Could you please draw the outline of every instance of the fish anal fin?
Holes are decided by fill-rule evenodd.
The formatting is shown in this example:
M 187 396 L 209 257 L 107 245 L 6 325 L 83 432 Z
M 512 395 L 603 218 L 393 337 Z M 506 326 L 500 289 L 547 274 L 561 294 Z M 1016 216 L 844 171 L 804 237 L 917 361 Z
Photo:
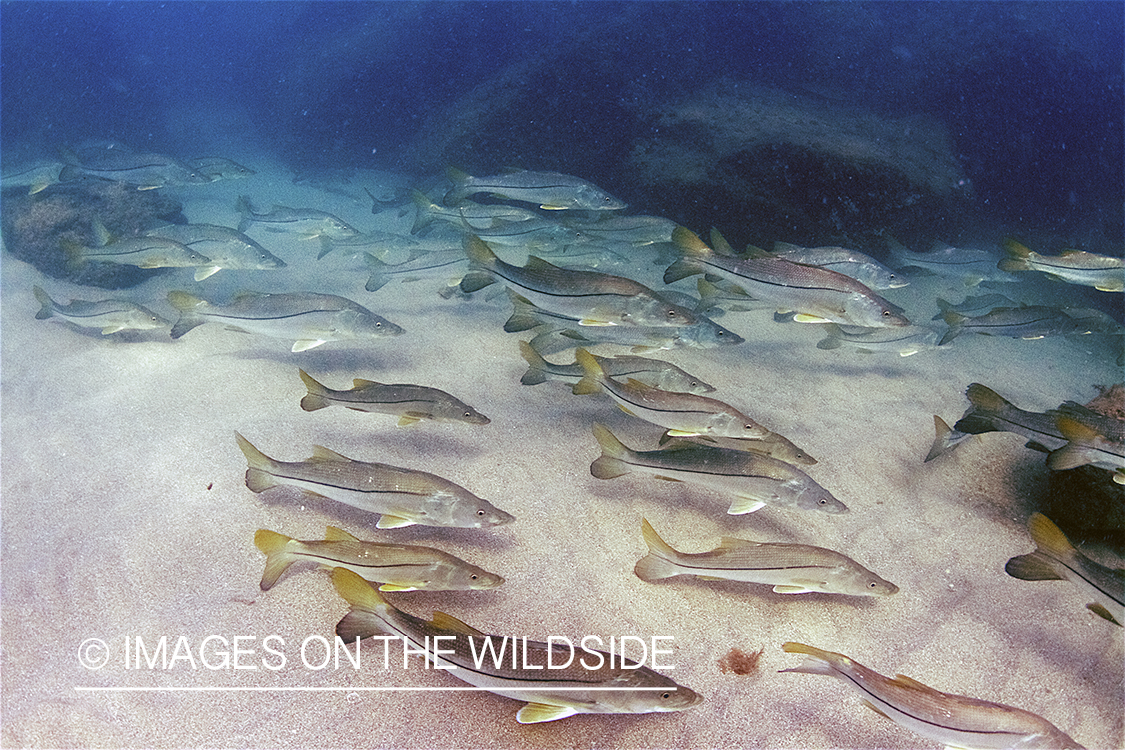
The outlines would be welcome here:
M 550 705 L 539 703 L 529 703 L 517 712 L 517 721 L 522 724 L 542 723 L 566 718 L 579 712 L 571 707 Z

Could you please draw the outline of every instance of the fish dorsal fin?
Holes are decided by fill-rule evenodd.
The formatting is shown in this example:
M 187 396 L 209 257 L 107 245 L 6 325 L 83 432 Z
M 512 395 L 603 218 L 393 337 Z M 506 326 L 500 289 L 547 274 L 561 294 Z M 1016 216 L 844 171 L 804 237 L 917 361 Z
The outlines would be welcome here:
M 529 255 L 526 263 L 524 267 L 526 270 L 542 272 L 555 272 L 563 269 L 551 263 L 537 256 Z
M 313 445 L 313 455 L 307 461 L 345 461 L 350 462 L 354 460 L 349 458 L 324 447 L 320 445 Z
M 897 673 L 892 681 L 903 687 L 913 690 L 922 692 L 931 695 L 940 693 L 938 691 L 914 679 Z
M 760 543 L 733 537 L 727 537 L 725 536 L 721 538 L 720 544 L 716 551 L 728 551 L 750 547 L 755 547 L 760 546 Z
M 375 526 L 380 529 L 391 529 L 407 527 L 415 524 L 415 522 L 409 519 L 397 516 L 387 514 L 383 514 Z
M 255 291 L 243 289 L 238 291 L 232 296 L 231 301 L 232 304 L 239 301 L 250 299 L 255 299 L 264 296 L 263 294 Z
M 335 526 L 326 526 L 325 541 L 340 541 L 359 542 L 360 540 L 348 532 Z
M 431 623 L 437 628 L 452 631 L 466 635 L 477 637 L 486 637 L 486 634 L 451 615 L 440 611 L 434 611 L 432 616 Z
M 517 712 L 517 721 L 522 724 L 542 723 L 566 718 L 579 712 L 571 707 L 550 705 L 539 703 L 529 703 Z
M 383 385 L 376 381 L 369 380 L 360 378 L 354 378 L 353 381 L 353 388 L 368 387 Z
M 719 254 L 727 256 L 733 256 L 734 252 L 733 248 L 721 233 L 716 227 L 712 227 L 710 233 L 711 247 Z
M 658 390 L 652 386 L 634 378 L 630 377 L 626 379 L 625 384 L 628 388 L 643 392 L 648 392 Z
M 744 256 L 751 259 L 765 258 L 774 257 L 767 251 L 759 247 L 748 244 L 745 251 Z

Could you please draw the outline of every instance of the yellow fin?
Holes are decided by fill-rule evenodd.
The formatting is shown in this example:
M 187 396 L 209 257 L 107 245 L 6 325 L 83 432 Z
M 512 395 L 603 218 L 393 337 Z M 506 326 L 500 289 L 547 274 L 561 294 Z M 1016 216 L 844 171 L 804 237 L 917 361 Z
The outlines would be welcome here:
M 402 427 L 411 425 L 421 421 L 421 418 L 416 416 L 412 416 L 408 414 L 403 414 L 398 421 L 398 426 Z
M 320 445 L 313 445 L 313 455 L 307 460 L 312 461 L 346 461 L 350 462 L 353 460 Z
M 355 609 L 374 611 L 378 606 L 387 604 L 386 600 L 365 580 L 360 576 L 347 568 L 335 567 L 331 573 L 332 581 L 339 595 L 343 598 Z
M 774 586 L 772 590 L 776 593 L 783 594 L 799 594 L 813 592 L 817 590 L 805 586 L 792 584 L 779 584 Z
M 863 700 L 862 703 L 867 707 L 881 716 L 890 720 L 891 720 L 889 716 L 871 702 L 867 700 Z
M 800 323 L 825 323 L 830 322 L 825 318 L 805 313 L 799 313 L 794 316 L 793 321 Z
M 388 592 L 402 592 L 419 590 L 417 587 L 390 583 L 384 583 L 379 588 L 380 591 Z
M 292 352 L 302 352 L 319 346 L 327 342 L 317 339 L 315 340 L 299 340 L 294 343 L 291 349 Z
M 566 718 L 578 712 L 572 707 L 550 705 L 538 703 L 529 703 L 517 712 L 517 721 L 522 724 L 542 723 Z
M 762 501 L 749 498 L 738 498 L 733 502 L 728 510 L 728 514 L 737 515 L 752 513 L 760 509 L 767 504 Z
M 1103 605 L 1096 603 L 1091 603 L 1086 605 L 1089 610 L 1100 617 L 1120 626 L 1122 623 L 1118 622 L 1108 610 Z
M 940 692 L 914 679 L 904 675 L 896 674 L 893 681 L 899 683 L 901 686 L 931 694 Z
M 1028 528 L 1033 541 L 1044 553 L 1056 559 L 1066 561 L 1072 557 L 1077 552 L 1064 533 L 1049 519 L 1041 513 L 1035 513 L 1029 518 Z
M 356 537 L 342 529 L 334 526 L 327 526 L 324 539 L 327 541 L 344 541 L 357 542 L 361 541 Z
M 690 431 L 670 429 L 664 433 L 670 437 L 690 437 L 700 435 L 703 433 L 696 431 Z
M 375 527 L 381 529 L 389 529 L 400 528 L 415 525 L 414 521 L 404 518 L 387 514 L 383 514 Z
M 618 325 L 613 322 L 591 319 L 583 319 L 579 321 L 579 325 L 590 327 L 608 327 Z
M 1056 420 L 1057 427 L 1064 438 L 1070 441 L 1089 443 L 1098 437 L 1097 431 L 1087 425 L 1080 422 L 1072 417 L 1064 415 L 1059 415 Z
M 359 378 L 354 378 L 353 381 L 353 388 L 369 387 L 381 385 L 381 383 L 375 381 Z

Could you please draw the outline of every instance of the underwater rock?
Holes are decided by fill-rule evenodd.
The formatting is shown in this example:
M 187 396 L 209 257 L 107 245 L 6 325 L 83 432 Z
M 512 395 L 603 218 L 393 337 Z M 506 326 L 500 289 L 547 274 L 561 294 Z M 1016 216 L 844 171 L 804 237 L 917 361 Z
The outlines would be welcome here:
M 92 246 L 98 244 L 95 225 L 98 221 L 115 237 L 132 237 L 161 224 L 187 222 L 179 202 L 158 191 L 141 191 L 121 183 L 90 180 L 72 184 L 56 184 L 32 196 L 13 190 L 5 195 L 0 213 L 6 250 L 14 256 L 30 263 L 47 275 L 80 284 L 112 289 L 132 287 L 165 269 L 143 269 L 131 266 L 92 262 L 80 267 L 69 267 L 63 241 Z
M 869 233 L 926 216 L 956 214 L 957 203 L 967 203 L 971 187 L 953 153 L 953 142 L 944 126 L 923 116 L 894 119 L 847 105 L 722 79 L 703 91 L 649 113 L 651 135 L 635 141 L 629 160 L 641 185 L 655 200 L 670 206 L 698 204 L 705 214 L 716 205 L 727 207 L 733 221 L 752 220 L 756 233 L 770 240 L 779 237 L 849 235 Z

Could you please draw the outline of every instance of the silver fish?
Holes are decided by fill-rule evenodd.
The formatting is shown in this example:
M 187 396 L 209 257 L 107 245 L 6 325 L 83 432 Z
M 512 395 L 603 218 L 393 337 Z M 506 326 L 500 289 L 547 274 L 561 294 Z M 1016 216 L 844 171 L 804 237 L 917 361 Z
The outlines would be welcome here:
M 866 705 L 895 723 L 925 738 L 952 748 L 981 750 L 1015 748 L 1039 748 L 1057 750 L 1082 750 L 1082 746 L 1040 716 L 1014 707 L 973 698 L 941 692 L 903 675 L 891 679 L 875 672 L 844 655 L 789 641 L 781 647 L 787 653 L 803 654 L 807 657 L 803 665 L 780 671 L 831 676 L 840 679 L 860 693 Z
M 94 302 L 74 300 L 64 306 L 56 302 L 41 288 L 35 285 L 33 292 L 42 306 L 36 316 L 37 320 L 57 316 L 81 327 L 101 329 L 101 334 L 106 335 L 127 330 L 150 330 L 171 326 L 170 322 L 144 307 L 131 302 L 120 300 L 107 300 Z
M 481 590 L 495 588 L 503 583 L 504 579 L 443 551 L 429 547 L 364 541 L 335 526 L 328 526 L 324 540 L 300 541 L 269 530 L 257 530 L 254 539 L 255 545 L 267 558 L 260 588 L 264 591 L 269 590 L 292 564 L 299 562 L 312 562 L 323 568 L 343 567 L 370 581 L 383 583 L 380 591 L 449 590 Z
M 443 202 L 448 206 L 455 206 L 469 196 L 482 193 L 505 199 L 536 204 L 541 208 L 549 210 L 576 209 L 593 210 L 620 210 L 626 207 L 625 203 L 590 183 L 577 177 L 551 172 L 518 171 L 507 174 L 484 177 L 474 177 L 455 169 L 449 169 L 446 174 L 454 186 L 446 195 Z
M 772 251 L 776 255 L 798 263 L 816 266 L 841 273 L 855 279 L 871 289 L 880 290 L 905 287 L 909 284 L 905 277 L 863 252 L 835 246 L 806 248 L 788 243 L 776 242 Z
M 326 497 L 369 512 L 380 514 L 378 528 L 398 528 L 417 524 L 444 527 L 479 528 L 507 524 L 515 518 L 449 480 L 425 472 L 383 464 L 353 460 L 321 446 L 314 446 L 312 458 L 298 462 L 281 462 L 266 456 L 236 431 L 236 439 L 247 460 L 246 485 L 256 494 L 278 486 L 290 486 L 310 494 Z
M 526 702 L 517 714 L 517 721 L 524 724 L 552 721 L 582 713 L 605 714 L 635 714 L 681 711 L 701 703 L 700 695 L 646 666 L 590 648 L 568 650 L 561 642 L 545 643 L 522 638 L 488 635 L 445 613 L 435 611 L 428 622 L 394 607 L 362 578 L 348 570 L 336 568 L 331 575 L 337 591 L 352 607 L 336 627 L 337 636 L 348 642 L 380 634 L 396 636 L 404 640 L 436 666 L 474 686 L 504 697 Z M 509 655 L 519 648 L 522 660 L 516 664 Z M 507 650 L 504 657 L 493 658 L 502 647 Z M 551 663 L 565 668 L 536 669 L 528 667 L 549 667 Z
M 966 396 L 970 403 L 970 407 L 952 428 L 956 433 L 977 434 L 994 431 L 1010 432 L 1029 439 L 1027 447 L 1046 452 L 1052 451 L 1065 445 L 1066 440 L 1058 429 L 1056 415 L 1050 412 L 1043 413 L 1026 411 L 1017 407 L 991 389 L 979 383 L 972 383 L 966 390 Z
M 593 221 L 565 218 L 564 222 L 567 226 L 581 232 L 594 240 L 624 243 L 635 247 L 670 242 L 672 233 L 677 226 L 674 221 L 663 217 L 642 215 L 603 215 Z
M 209 259 L 211 264 L 199 267 L 195 274 L 195 281 L 202 281 L 222 269 L 239 270 L 271 270 L 285 267 L 286 263 L 271 253 L 251 238 L 241 232 L 227 227 L 208 224 L 169 224 L 146 232 L 145 236 L 167 238 L 181 243 Z
M 1125 443 L 1119 435 L 1110 436 L 1066 413 L 1056 413 L 1056 425 L 1067 444 L 1051 452 L 1048 457 L 1047 466 L 1053 470 L 1064 470 L 1086 465 L 1090 465 L 1111 471 L 1114 481 L 1119 484 L 1125 484 Z M 1120 433 L 1121 427 L 1119 422 L 1116 426 L 1116 431 Z
M 145 236 L 120 239 L 96 247 L 84 246 L 65 240 L 60 244 L 67 255 L 68 264 L 72 267 L 79 267 L 91 261 L 133 266 L 141 268 L 202 267 L 211 265 L 211 259 L 179 242 L 171 239 Z
M 416 218 L 411 230 L 411 234 L 416 234 L 438 220 L 461 227 L 464 221 L 475 229 L 495 227 L 498 222 L 520 222 L 532 219 L 540 219 L 539 215 L 528 209 L 505 205 L 483 205 L 465 201 L 458 206 L 450 207 L 434 203 L 429 196 L 416 188 L 410 192 L 416 208 Z
M 34 195 L 59 182 L 61 173 L 65 165 L 61 162 L 51 161 L 40 161 L 4 171 L 0 177 L 0 189 L 8 189 L 26 187 L 29 195 Z
M 524 248 L 534 251 L 548 251 L 558 247 L 588 243 L 592 238 L 573 228 L 542 217 L 512 222 L 496 221 L 488 228 L 477 228 L 466 222 L 461 223 L 462 231 L 485 240 L 492 245 L 499 245 Z
M 600 357 L 594 355 L 608 376 L 618 378 L 624 377 L 632 378 L 649 385 L 666 390 L 701 394 L 715 391 L 714 387 L 676 366 L 664 361 L 632 355 L 620 355 L 612 357 Z M 550 379 L 574 385 L 585 376 L 585 372 L 577 362 L 569 365 L 560 365 L 549 362 L 527 342 L 520 341 L 521 356 L 528 362 L 529 368 L 520 380 L 523 385 L 537 385 Z
M 224 157 L 212 156 L 208 157 L 199 157 L 188 159 L 186 163 L 198 174 L 213 182 L 225 179 L 239 179 L 251 177 L 257 173 L 253 170 Z
M 352 301 L 335 295 L 302 292 L 270 294 L 244 291 L 236 295 L 228 305 L 217 305 L 182 291 L 173 291 L 168 294 L 168 302 L 181 313 L 171 332 L 172 338 L 178 338 L 194 328 L 208 322 L 220 323 L 231 329 L 277 338 L 295 340 L 291 351 L 304 351 L 330 341 L 349 340 L 366 340 L 401 335 L 404 331 L 400 327 Z
M 686 441 L 670 443 L 660 450 L 640 452 L 631 450 L 602 425 L 594 424 L 593 433 L 604 453 L 590 465 L 591 474 L 600 479 L 611 479 L 631 473 L 647 474 L 666 481 L 686 482 L 736 497 L 727 512 L 732 515 L 751 513 L 767 505 L 791 509 L 812 510 L 833 514 L 847 513 L 847 507 L 805 473 L 788 463 L 764 455 L 709 446 Z
M 324 237 L 335 240 L 353 238 L 359 236 L 360 232 L 335 215 L 315 209 L 296 208 L 274 205 L 270 211 L 265 213 L 256 212 L 247 196 L 241 196 L 236 206 L 242 216 L 238 229 L 241 233 L 254 224 L 263 224 L 268 231 L 294 233 L 305 239 Z
M 662 539 L 647 520 L 642 519 L 642 534 L 649 551 L 648 555 L 638 561 L 634 569 L 635 574 L 644 581 L 651 582 L 681 575 L 689 575 L 709 580 L 731 580 L 772 586 L 775 593 L 794 594 L 814 592 L 858 596 L 889 596 L 898 592 L 898 587 L 864 567 L 846 555 L 820 547 L 799 544 L 754 542 L 725 536 L 717 549 L 700 553 L 684 553 L 674 549 Z
M 943 312 L 942 317 L 949 326 L 938 345 L 945 345 L 964 332 L 1031 340 L 1052 336 L 1091 333 L 1090 319 L 1072 317 L 1062 308 L 1034 305 L 1017 307 L 997 307 L 986 313 L 971 318 L 949 310 Z
M 477 271 L 466 276 L 461 283 L 462 292 L 471 293 L 499 280 L 540 308 L 575 318 L 587 326 L 616 326 L 682 327 L 695 324 L 699 319 L 691 310 L 663 300 L 654 290 L 628 278 L 590 271 L 579 271 L 561 268 L 531 255 L 524 267 L 511 265 L 499 259 L 487 244 L 475 236 L 468 235 L 464 243 L 466 253 Z
M 895 306 L 855 279 L 826 269 L 793 262 L 780 257 L 738 258 L 717 253 L 689 230 L 679 226 L 673 236 L 674 242 L 687 254 L 665 270 L 664 279 L 667 284 L 695 274 L 714 276 L 736 283 L 751 297 L 772 302 L 782 312 L 795 312 L 797 322 L 831 322 L 867 327 L 907 326 L 909 322 Z
M 830 350 L 842 347 L 851 348 L 865 353 L 882 352 L 893 352 L 902 357 L 910 356 L 918 352 L 936 348 L 941 335 L 939 331 L 926 326 L 910 326 L 870 329 L 872 328 L 847 329 L 836 324 L 828 323 L 823 326 L 826 337 L 817 343 L 817 349 Z
M 1111 257 L 1078 250 L 1066 250 L 1056 256 L 1042 255 L 1009 238 L 1003 245 L 1010 255 L 999 263 L 999 268 L 1008 271 L 1040 271 L 1065 282 L 1092 287 L 1101 291 L 1118 292 L 1125 290 L 1125 260 L 1119 257 Z
M 308 391 L 307 395 L 302 398 L 300 404 L 305 411 L 315 411 L 337 403 L 352 410 L 399 415 L 399 426 L 411 425 L 423 420 L 462 422 L 477 425 L 486 425 L 491 422 L 488 418 L 452 395 L 435 388 L 409 384 L 387 384 L 361 379 L 354 379 L 352 388 L 348 390 L 335 390 L 327 388 L 302 369 L 298 372 Z
M 1029 520 L 1028 529 L 1037 548 L 1035 552 L 1011 558 L 1005 566 L 1006 574 L 1024 580 L 1067 580 L 1079 588 L 1083 594 L 1094 601 L 1086 607 L 1102 618 L 1121 626 L 1125 623 L 1125 570 L 1108 568 L 1091 560 L 1074 548 L 1067 537 L 1050 519 L 1039 513 L 1033 513 Z
M 142 154 L 116 149 L 105 149 L 99 152 L 91 152 L 80 160 L 71 152 L 63 150 L 63 160 L 68 163 L 60 172 L 59 181 L 64 182 L 92 178 L 121 182 L 136 186 L 142 190 L 152 189 L 170 185 L 199 184 L 211 181 L 175 158 L 160 154 Z
M 916 267 L 938 275 L 962 280 L 968 286 L 976 286 L 983 280 L 1012 282 L 1018 280 L 1014 276 L 996 268 L 1000 258 L 997 253 L 986 250 L 953 247 L 936 242 L 929 253 L 912 252 L 892 238 L 888 238 L 892 262 L 899 268 Z
M 807 452 L 782 435 L 772 431 L 760 438 L 751 439 L 731 438 L 709 435 L 675 436 L 667 431 L 659 438 L 659 444 L 663 446 L 672 440 L 685 440 L 709 446 L 760 454 L 796 465 L 814 465 L 819 462 Z
M 364 253 L 366 263 L 370 274 L 365 287 L 367 291 L 376 292 L 393 279 L 397 278 L 406 283 L 439 273 L 453 273 L 455 282 L 459 284 L 462 265 L 467 265 L 467 259 L 463 252 L 456 250 L 445 251 L 431 252 L 412 251 L 409 257 L 401 263 L 392 265 L 386 263 L 369 253 Z
M 634 379 L 621 383 L 608 377 L 597 359 L 585 349 L 579 347 L 575 352 L 576 359 L 587 375 L 573 389 L 579 395 L 603 390 L 627 413 L 672 431 L 673 436 L 706 435 L 752 439 L 765 437 L 770 431 L 725 402 L 702 395 L 661 390 L 644 384 Z

